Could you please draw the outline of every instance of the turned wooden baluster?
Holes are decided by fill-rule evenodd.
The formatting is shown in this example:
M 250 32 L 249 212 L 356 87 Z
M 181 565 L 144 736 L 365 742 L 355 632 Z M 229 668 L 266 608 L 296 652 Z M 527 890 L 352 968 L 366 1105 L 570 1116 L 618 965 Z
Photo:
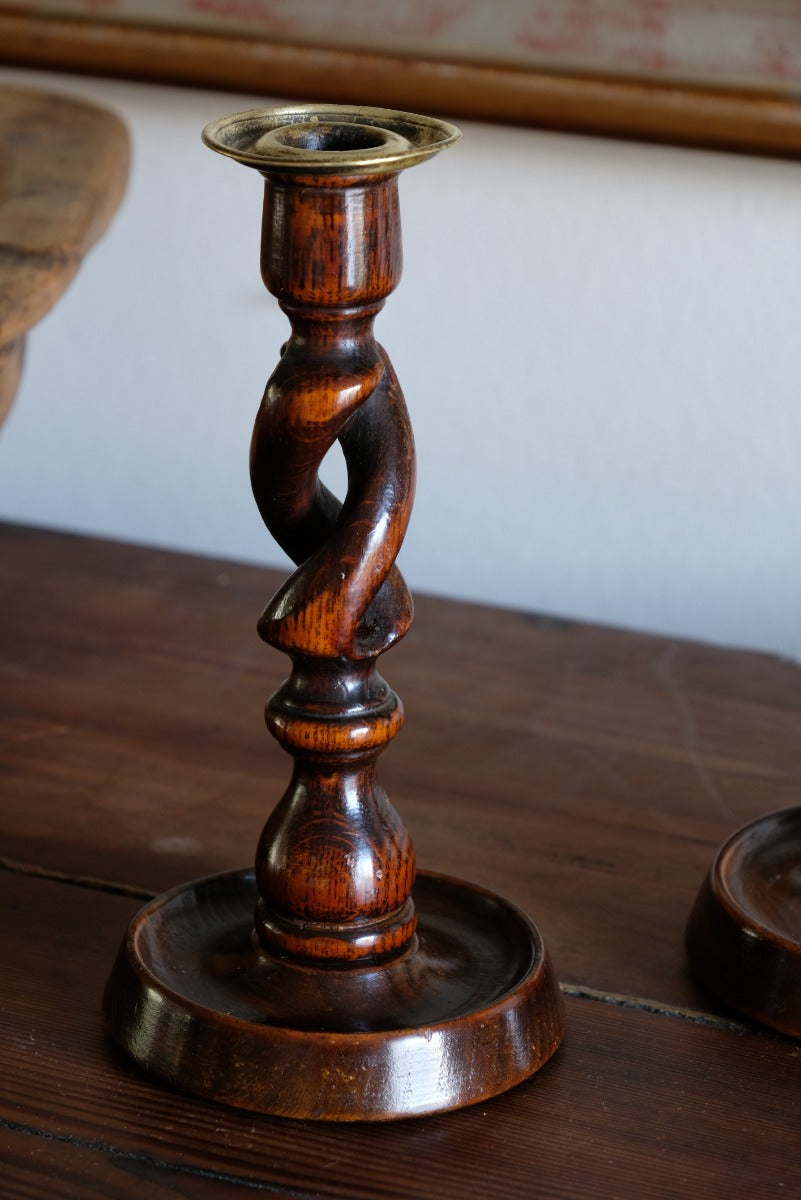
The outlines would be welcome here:
M 414 446 L 406 405 L 389 360 L 374 338 L 373 319 L 400 278 L 402 258 L 396 173 L 366 177 L 266 176 L 261 274 L 290 320 L 292 331 L 257 414 L 251 450 L 251 479 L 259 511 L 276 540 L 300 566 L 269 603 L 258 625 L 262 639 L 291 656 L 292 674 L 267 704 L 267 726 L 296 762 L 289 788 L 267 823 L 257 849 L 256 876 L 260 897 L 255 924 L 260 943 L 271 952 L 314 959 L 347 960 L 398 952 L 414 934 L 414 853 L 407 831 L 376 778 L 376 757 L 403 723 L 401 702 L 376 670 L 377 657 L 406 632 L 412 619 L 412 601 L 394 562 L 406 531 L 414 492 Z M 342 505 L 318 479 L 319 464 L 338 438 L 349 470 L 347 495 Z

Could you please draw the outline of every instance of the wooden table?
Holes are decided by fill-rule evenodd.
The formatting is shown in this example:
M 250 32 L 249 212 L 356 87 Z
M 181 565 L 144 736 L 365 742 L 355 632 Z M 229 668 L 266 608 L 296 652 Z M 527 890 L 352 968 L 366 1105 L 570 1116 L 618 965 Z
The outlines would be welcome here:
M 261 726 L 263 700 L 282 677 L 283 661 L 255 637 L 255 620 L 279 576 L 258 568 L 0 525 L 0 813 L 4 872 L 0 872 L 0 1155 L 3 1196 L 212 1197 L 263 1193 L 294 1197 L 782 1197 L 801 1196 L 801 1045 L 729 1015 L 699 991 L 687 974 L 682 946 L 683 924 L 716 845 L 734 828 L 761 813 L 801 802 L 801 670 L 789 661 L 420 596 L 413 631 L 385 660 L 385 671 L 407 706 L 407 726 L 383 760 L 383 780 L 415 837 L 420 865 L 467 878 L 505 893 L 534 916 L 556 959 L 567 1001 L 568 1034 L 556 1058 L 529 1082 L 490 1102 L 449 1115 L 376 1126 L 336 1126 L 275 1120 L 184 1097 L 135 1070 L 104 1038 L 99 1001 L 122 931 L 143 898 L 174 883 L 247 863 L 266 814 L 286 784 L 288 761 Z

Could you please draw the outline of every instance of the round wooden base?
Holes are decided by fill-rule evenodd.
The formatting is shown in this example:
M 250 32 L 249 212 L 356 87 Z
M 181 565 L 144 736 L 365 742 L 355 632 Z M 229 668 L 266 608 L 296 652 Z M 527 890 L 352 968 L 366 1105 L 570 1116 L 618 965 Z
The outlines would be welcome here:
M 384 964 L 342 968 L 306 966 L 275 958 L 255 946 L 251 935 L 257 893 L 252 871 L 241 871 L 193 882 L 155 899 L 132 921 L 109 980 L 104 1005 L 111 1034 L 138 1063 L 185 1091 L 260 1112 L 305 1119 L 384 1120 L 452 1109 L 488 1098 L 522 1081 L 544 1064 L 560 1044 L 564 1027 L 562 995 L 538 931 L 519 910 L 495 894 L 443 876 L 419 873 L 414 894 L 419 919 L 417 935 L 404 955 Z
M 688 922 L 686 940 L 688 953 L 695 975 L 708 990 L 741 1013 L 792 1036 L 801 1037 L 801 808 L 792 808 L 763 817 L 737 832 L 720 850 L 701 889 Z

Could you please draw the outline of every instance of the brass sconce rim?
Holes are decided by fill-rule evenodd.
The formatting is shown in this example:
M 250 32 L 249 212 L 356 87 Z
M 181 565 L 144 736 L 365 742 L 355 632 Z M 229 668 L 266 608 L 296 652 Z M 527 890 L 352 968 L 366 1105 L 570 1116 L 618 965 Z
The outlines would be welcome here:
M 232 114 L 212 122 L 203 130 L 202 140 L 210 148 L 245 165 L 267 172 L 315 174 L 381 174 L 399 171 L 428 158 L 460 140 L 462 131 L 446 121 L 416 114 L 365 106 L 315 104 L 296 104 L 277 108 L 256 108 Z

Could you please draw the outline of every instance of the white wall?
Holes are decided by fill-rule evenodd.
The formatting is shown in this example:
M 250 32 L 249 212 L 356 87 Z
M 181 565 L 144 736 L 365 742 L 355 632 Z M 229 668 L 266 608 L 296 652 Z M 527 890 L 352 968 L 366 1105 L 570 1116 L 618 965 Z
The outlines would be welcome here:
M 412 414 L 419 450 L 419 496 L 401 564 L 413 588 L 801 656 L 801 403 L 801 164 L 655 147 L 465 123 L 463 144 L 402 177 L 406 276 L 379 320 L 379 333 L 397 368 Z M 134 136 L 135 160 L 128 196 L 117 218 L 55 310 L 31 335 L 23 385 L 0 437 L 0 517 L 270 563 L 280 562 L 250 498 L 246 458 L 252 419 L 287 325 L 257 273 L 261 188 L 258 176 L 203 149 L 198 136 L 206 121 L 265 99 L 6 70 L 0 81 L 49 86 L 102 102 L 124 115 Z

